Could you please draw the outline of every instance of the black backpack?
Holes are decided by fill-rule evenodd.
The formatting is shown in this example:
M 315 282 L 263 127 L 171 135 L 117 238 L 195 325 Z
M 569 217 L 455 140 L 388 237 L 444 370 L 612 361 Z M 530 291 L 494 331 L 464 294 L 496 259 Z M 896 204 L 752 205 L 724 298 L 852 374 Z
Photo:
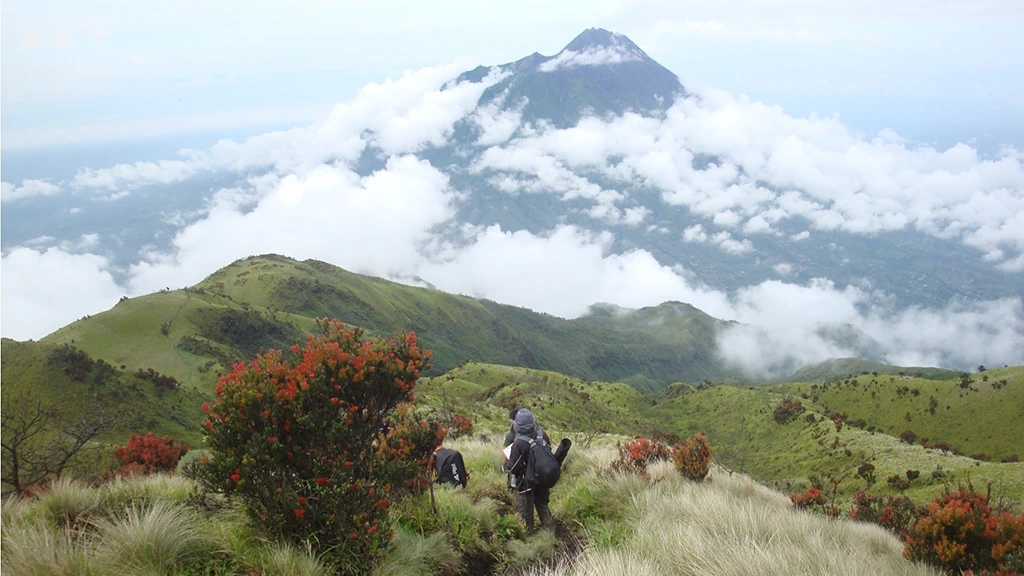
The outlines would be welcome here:
M 519 436 L 523 440 L 529 442 L 530 446 L 529 458 L 527 462 L 526 477 L 529 487 L 550 488 L 556 484 L 560 477 L 561 465 L 552 452 L 550 445 L 544 439 L 540 433 L 537 438 L 533 439 L 527 436 Z
M 441 448 L 435 455 L 435 468 L 437 475 L 437 483 L 445 483 L 455 486 L 459 486 L 466 487 L 468 479 L 462 455 L 458 451 Z

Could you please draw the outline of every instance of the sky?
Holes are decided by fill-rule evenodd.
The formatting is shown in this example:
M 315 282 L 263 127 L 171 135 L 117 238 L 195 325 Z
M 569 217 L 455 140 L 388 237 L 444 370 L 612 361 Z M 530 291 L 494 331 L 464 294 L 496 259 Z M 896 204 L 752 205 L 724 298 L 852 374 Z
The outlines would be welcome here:
M 251 130 L 310 122 L 369 83 L 400 75 L 404 70 L 457 62 L 470 66 L 509 62 L 533 52 L 552 55 L 582 30 L 596 25 L 626 34 L 688 85 L 710 86 L 778 105 L 793 114 L 839 115 L 854 128 L 870 134 L 886 127 L 912 139 L 946 146 L 974 139 L 990 148 L 1002 143 L 1024 144 L 1024 43 L 1018 31 L 1024 20 L 1024 5 L 1013 0 L 852 0 L 835 2 L 732 0 L 718 2 L 617 0 L 493 3 L 484 11 L 475 2 L 206 2 L 185 1 L 166 6 L 124 1 L 9 0 L 2 4 L 3 149 L 10 150 L 204 132 Z
M 39 238 L 20 246 L 3 246 L 1 333 L 14 338 L 38 338 L 74 319 L 109 308 L 119 297 L 192 284 L 238 257 L 267 252 L 324 260 L 355 271 L 396 279 L 419 277 L 440 288 L 574 318 L 598 301 L 636 307 L 685 300 L 718 317 L 745 323 L 719 338 L 721 356 L 754 375 L 850 353 L 819 337 L 822 325 L 849 324 L 878 340 L 901 365 L 1024 363 L 1024 305 L 1016 298 L 977 302 L 955 299 L 938 308 L 898 308 L 869 285 L 839 286 L 826 277 L 800 284 L 787 280 L 792 263 L 778 262 L 778 279 L 724 291 L 712 289 L 690 270 L 660 262 L 648 251 L 610 252 L 616 226 L 648 226 L 653 212 L 620 191 L 603 189 L 573 171 L 579 168 L 659 190 L 664 209 L 688 210 L 704 221 L 685 230 L 648 230 L 714 244 L 727 253 L 748 253 L 752 234 L 778 234 L 777 223 L 800 217 L 809 224 L 792 242 L 832 229 L 860 235 L 901 228 L 962 242 L 994 267 L 1018 274 L 1024 267 L 1024 128 L 1024 12 L 1016 2 L 925 2 L 917 0 L 837 2 L 602 2 L 545 4 L 522 2 L 480 11 L 478 3 L 208 3 L 178 2 L 172 10 L 124 2 L 6 2 L 2 4 L 2 98 L 3 204 L 65 194 L 88 201 L 113 202 L 147 186 L 179 184 L 211 172 L 237 173 L 243 181 L 214 193 L 201 213 L 182 220 L 168 250 L 145 250 L 129 268 L 117 268 L 103 249 L 112 239 L 98 232 L 61 242 Z M 512 111 L 476 106 L 483 89 L 499 79 L 440 89 L 464 69 L 515 60 L 535 51 L 553 56 L 579 32 L 595 25 L 626 34 L 702 99 L 678 102 L 664 119 L 592 119 L 566 130 L 528 126 Z M 473 170 L 496 177 L 510 194 L 547 193 L 590 201 L 591 228 L 565 225 L 541 233 L 461 224 L 452 219 L 461 196 L 444 173 L 415 155 L 426 145 L 446 142 L 454 122 L 469 115 L 481 130 Z M 74 147 L 105 150 L 104 163 L 82 160 L 68 172 L 11 177 L 27 159 Z M 351 169 L 368 144 L 386 155 L 385 169 L 364 177 Z M 723 164 L 695 171 L 690 160 L 698 153 L 721 156 Z M 137 151 L 162 138 L 176 146 L 141 158 Z M 373 250 L 338 250 L 362 244 L 373 237 Z M 770 193 L 759 182 L 793 191 Z M 41 160 L 36 170 L 58 170 Z

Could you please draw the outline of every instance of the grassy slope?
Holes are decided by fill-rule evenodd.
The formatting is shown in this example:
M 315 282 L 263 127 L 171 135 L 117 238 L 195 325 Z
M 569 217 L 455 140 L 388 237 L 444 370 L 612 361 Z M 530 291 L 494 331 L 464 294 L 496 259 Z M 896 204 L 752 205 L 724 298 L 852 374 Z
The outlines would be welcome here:
M 23 398 L 30 395 L 60 408 L 69 420 L 83 417 L 95 407 L 118 413 L 122 416 L 110 430 L 101 436 L 101 440 L 122 443 L 129 432 L 151 431 L 161 435 L 169 435 L 195 445 L 201 442 L 199 412 L 194 408 L 209 397 L 193 389 L 183 389 L 160 391 L 150 382 L 137 377 L 132 370 L 120 370 L 115 365 L 115 374 L 102 384 L 95 381 L 96 367 L 81 381 L 74 380 L 65 373 L 60 365 L 49 359 L 57 345 L 2 339 L 3 405 L 5 413 L 13 414 Z
M 960 388 L 960 378 L 938 381 L 896 376 L 860 376 L 833 384 L 794 383 L 772 387 L 775 391 L 797 395 L 807 395 L 819 405 L 839 413 L 846 412 L 851 419 L 864 419 L 867 424 L 897 437 L 905 430 L 910 430 L 933 443 L 943 440 L 966 455 L 987 454 L 997 461 L 1013 454 L 1024 457 L 1024 427 L 1017 425 L 1024 420 L 1024 367 L 993 369 L 973 376 L 968 389 Z M 936 407 L 933 414 L 929 409 L 933 397 Z
M 603 316 L 569 321 L 523 309 L 354 274 L 318 261 L 299 262 L 279 256 L 263 256 L 236 261 L 190 289 L 163 292 L 123 301 L 109 311 L 74 322 L 43 340 L 52 343 L 73 343 L 93 355 L 115 364 L 153 368 L 203 389 L 211 389 L 218 370 L 209 370 L 209 362 L 224 356 L 232 360 L 246 359 L 270 347 L 286 347 L 314 326 L 313 318 L 329 316 L 378 334 L 413 329 L 433 353 L 437 374 L 468 360 L 548 369 L 589 379 L 628 380 L 645 391 L 662 389 L 673 381 L 724 377 L 730 374 L 714 357 L 714 337 L 722 323 L 687 305 L 672 302 L 626 315 Z M 221 353 L 193 354 L 182 348 L 181 338 L 198 338 Z M 163 324 L 170 323 L 169 334 L 161 334 Z
M 557 537 L 546 529 L 528 537 L 511 509 L 511 500 L 500 469 L 499 443 L 460 439 L 447 444 L 463 453 L 471 479 L 467 489 L 436 488 L 436 512 L 431 512 L 431 499 L 426 493 L 398 501 L 391 510 L 396 545 L 376 567 L 373 575 L 479 573 L 517 573 L 625 575 L 666 574 L 938 574 L 932 569 L 902 559 L 899 539 L 876 526 L 829 519 L 793 510 L 784 495 L 771 491 L 745 477 L 720 475 L 701 485 L 686 481 L 666 463 L 652 465 L 650 481 L 628 473 L 603 473 L 615 453 L 609 445 L 571 451 L 561 480 L 552 492 L 552 511 L 561 524 Z M 300 546 L 272 542 L 255 525 L 246 522 L 241 511 L 215 494 L 207 497 L 208 508 L 197 505 L 191 482 L 178 476 L 156 475 L 148 478 L 120 480 L 93 489 L 64 479 L 51 492 L 34 499 L 4 501 L 2 560 L 6 571 L 21 574 L 113 574 L 117 573 L 204 574 L 327 574 L 326 568 Z M 575 537 L 586 543 L 573 562 L 550 566 L 559 553 L 571 551 Z
M 772 417 L 773 409 L 784 396 L 765 389 L 744 389 L 726 386 L 717 386 L 680 396 L 662 405 L 663 409 L 673 415 L 679 428 L 706 432 L 716 449 L 716 458 L 782 490 L 793 491 L 806 489 L 812 476 L 819 476 L 827 485 L 830 478 L 839 478 L 838 493 L 840 501 L 847 501 L 854 491 L 868 487 L 865 481 L 857 476 L 857 469 L 864 461 L 875 465 L 875 484 L 869 487 L 872 493 L 894 493 L 885 483 L 890 475 L 903 475 L 907 469 L 918 470 L 921 474 L 906 493 L 920 503 L 940 493 L 947 482 L 953 486 L 969 480 L 981 491 L 989 481 L 995 483 L 994 496 L 1001 489 L 1020 506 L 1024 503 L 1024 463 L 988 463 L 903 443 L 891 436 L 846 426 L 837 432 L 832 422 L 824 417 L 820 408 L 805 402 L 806 412 L 787 424 L 778 424 Z M 932 477 L 932 471 L 942 468 L 944 478 Z M 807 413 L 814 413 L 816 421 L 813 425 L 807 421 Z
M 585 429 L 601 428 L 620 438 L 651 434 L 655 429 L 682 434 L 705 432 L 715 447 L 716 460 L 732 468 L 739 469 L 783 491 L 805 490 L 812 476 L 840 479 L 836 494 L 843 503 L 857 490 L 868 486 L 857 474 L 857 468 L 866 461 L 877 467 L 871 492 L 892 493 L 885 480 L 910 468 L 922 473 L 906 492 L 919 503 L 932 498 L 946 486 L 970 480 L 979 491 L 992 481 L 994 496 L 1001 493 L 1021 505 L 1024 501 L 1024 463 L 988 463 L 903 443 L 891 436 L 846 426 L 839 431 L 823 414 L 825 406 L 803 401 L 808 411 L 785 426 L 772 419 L 773 409 L 785 395 L 777 388 L 758 387 L 712 386 L 699 389 L 684 384 L 676 386 L 655 406 L 628 386 L 578 380 L 555 374 L 501 366 L 469 364 L 452 372 L 453 381 L 444 376 L 422 382 L 417 393 L 419 401 L 439 410 L 447 397 L 450 410 L 466 413 L 495 432 L 503 433 L 507 424 L 507 409 L 513 405 L 536 411 L 540 423 L 551 430 L 554 436 L 567 435 L 581 441 Z M 938 384 L 928 380 L 913 380 L 921 385 Z M 942 477 L 932 476 L 935 469 L 942 469 Z M 807 421 L 808 413 L 816 416 L 813 424 Z M 984 411 L 978 411 L 978 420 L 984 422 Z M 957 424 L 946 422 L 955 431 Z

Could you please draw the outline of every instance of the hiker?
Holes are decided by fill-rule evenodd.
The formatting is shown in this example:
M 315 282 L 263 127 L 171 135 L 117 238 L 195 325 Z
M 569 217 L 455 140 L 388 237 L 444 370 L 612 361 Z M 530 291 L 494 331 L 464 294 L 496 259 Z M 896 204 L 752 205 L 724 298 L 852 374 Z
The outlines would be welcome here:
M 503 470 L 510 475 L 510 485 L 514 491 L 515 507 L 524 520 L 528 532 L 534 531 L 534 507 L 544 528 L 555 529 L 555 522 L 549 509 L 550 489 L 560 474 L 560 468 L 550 451 L 550 443 L 546 434 L 538 428 L 534 415 L 526 408 L 517 411 L 513 424 L 515 435 L 508 461 L 504 463 Z M 527 480 L 528 471 L 535 477 L 538 473 L 537 469 L 547 464 L 547 460 L 538 466 L 537 460 L 542 457 L 544 449 L 554 467 L 554 481 L 547 478 L 536 479 L 533 483 Z M 542 469 L 539 473 L 544 476 L 550 475 L 548 469 Z M 533 458 L 533 466 L 530 465 Z
M 503 448 L 507 448 L 509 446 L 514 442 L 516 434 L 515 431 L 515 419 L 518 412 L 520 408 L 512 408 L 509 413 L 510 426 L 509 430 L 506 434 L 504 439 Z
M 515 427 L 515 418 L 519 410 L 518 408 L 513 408 L 509 413 L 510 428 L 504 437 L 503 448 L 507 449 L 514 441 L 516 436 Z M 555 450 L 554 455 L 560 465 L 563 464 L 572 443 L 570 439 L 564 438 L 559 444 L 557 449 Z M 545 440 L 550 445 L 550 439 L 545 432 L 541 431 Z M 506 450 L 506 460 L 508 455 Z

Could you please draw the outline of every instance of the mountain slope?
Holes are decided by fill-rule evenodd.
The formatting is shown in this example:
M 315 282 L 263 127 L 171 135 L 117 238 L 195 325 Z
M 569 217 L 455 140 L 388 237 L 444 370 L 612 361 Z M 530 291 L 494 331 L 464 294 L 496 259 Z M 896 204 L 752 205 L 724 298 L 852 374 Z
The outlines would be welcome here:
M 726 378 L 734 374 L 715 357 L 715 335 L 725 324 L 688 305 L 669 303 L 641 310 L 567 320 L 519 308 L 355 274 L 319 261 L 299 262 L 279 256 L 260 256 L 238 261 L 220 270 L 192 288 L 158 293 L 121 302 L 110 311 L 80 320 L 43 339 L 48 343 L 72 343 L 99 358 L 133 367 L 150 367 L 210 390 L 217 373 L 268 348 L 285 348 L 313 328 L 316 317 L 333 317 L 378 334 L 413 329 L 433 354 L 437 371 L 447 371 L 466 359 L 552 370 L 588 379 L 626 380 L 645 390 L 658 390 L 673 382 Z

